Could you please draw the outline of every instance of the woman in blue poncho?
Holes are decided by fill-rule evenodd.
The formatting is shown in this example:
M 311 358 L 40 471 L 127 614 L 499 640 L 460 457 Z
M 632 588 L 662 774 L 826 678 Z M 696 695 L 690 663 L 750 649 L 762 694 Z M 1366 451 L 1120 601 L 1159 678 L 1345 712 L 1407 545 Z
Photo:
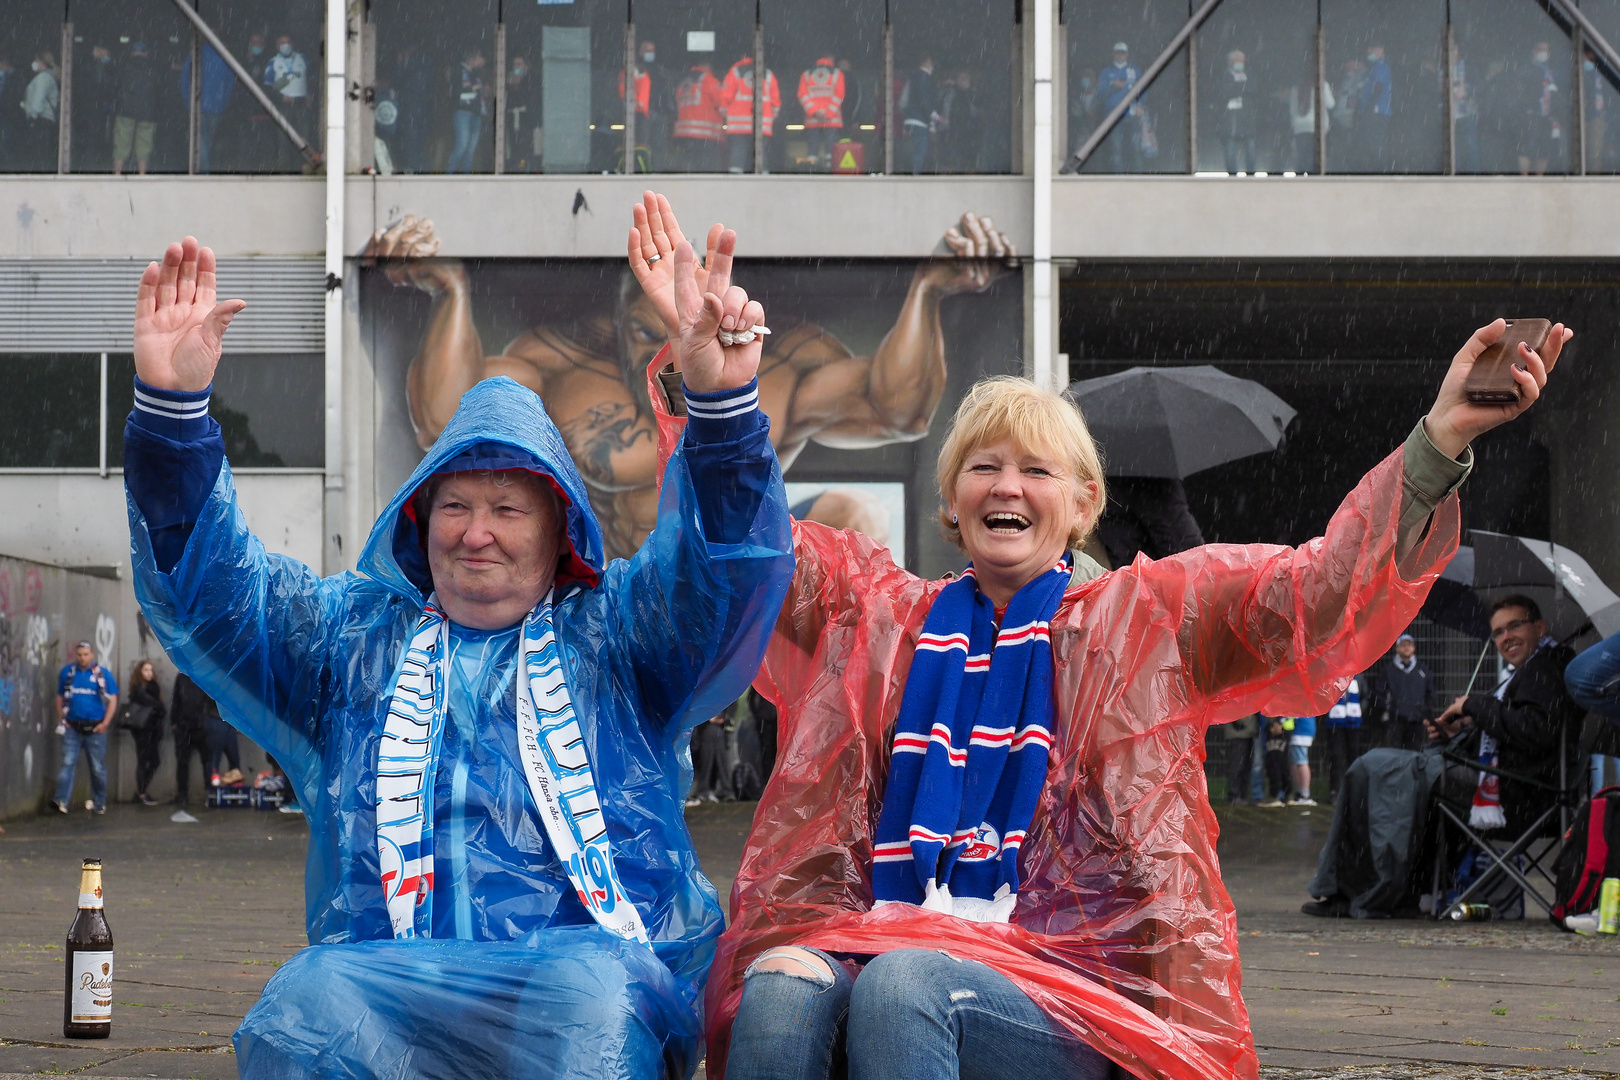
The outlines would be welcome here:
M 728 281 L 734 234 L 726 234 L 700 296 L 689 246 L 675 254 L 684 324 L 679 346 L 691 424 L 665 475 L 657 527 L 633 559 L 607 562 L 583 483 L 536 395 L 504 377 L 471 388 L 439 440 L 379 518 L 355 572 L 322 579 L 297 561 L 267 553 L 239 512 L 219 428 L 206 407 L 223 334 L 242 301 L 215 302 L 214 255 L 188 236 L 141 280 L 135 331 L 136 405 L 126 427 L 126 470 L 137 598 L 168 655 L 283 765 L 310 817 L 306 948 L 274 976 L 235 1037 L 243 1077 L 643 1077 L 690 1074 L 699 1033 L 698 1001 L 722 921 L 714 890 L 702 876 L 682 816 L 685 734 L 741 694 L 753 675 L 794 565 L 779 468 L 756 400 L 762 309 Z

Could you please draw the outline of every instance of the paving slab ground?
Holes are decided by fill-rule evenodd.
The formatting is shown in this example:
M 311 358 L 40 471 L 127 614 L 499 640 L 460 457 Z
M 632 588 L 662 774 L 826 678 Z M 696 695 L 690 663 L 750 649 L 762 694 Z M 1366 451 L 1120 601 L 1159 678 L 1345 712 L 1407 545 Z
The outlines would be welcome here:
M 221 1080 L 237 1075 L 229 1037 L 275 968 L 304 945 L 302 876 L 308 834 L 302 818 L 245 810 L 201 811 L 197 825 L 170 824 L 167 809 L 116 806 L 102 819 L 80 813 L 7 822 L 0 838 L 0 1080 L 45 1074 L 138 1078 Z M 1549 1080 L 1556 1075 L 1620 1073 L 1620 941 L 1562 934 L 1546 922 L 1451 924 L 1310 919 L 1298 912 L 1332 808 L 1222 811 L 1222 869 L 1239 911 L 1244 987 L 1266 1080 Z M 105 859 L 108 914 L 117 950 L 114 1035 L 98 1043 L 61 1037 L 62 941 L 73 915 L 80 857 Z M 751 803 L 695 807 L 688 815 L 701 857 L 722 896 L 728 895 L 753 810 Z

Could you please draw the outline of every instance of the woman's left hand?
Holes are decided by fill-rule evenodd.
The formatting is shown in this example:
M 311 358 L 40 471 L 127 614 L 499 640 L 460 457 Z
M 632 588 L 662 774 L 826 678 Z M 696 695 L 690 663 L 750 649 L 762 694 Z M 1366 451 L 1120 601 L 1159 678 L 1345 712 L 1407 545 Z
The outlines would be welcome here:
M 737 234 L 723 229 L 715 248 L 704 289 L 696 281 L 696 258 L 690 244 L 683 240 L 673 250 L 674 296 L 679 328 L 673 350 L 686 387 L 695 392 L 710 393 L 739 388 L 749 383 L 757 374 L 764 341 L 758 334 L 745 344 L 725 345 L 719 339 L 720 330 L 739 334 L 764 325 L 763 306 L 749 299 L 743 288 L 729 284 Z
M 1475 438 L 1519 416 L 1537 400 L 1564 346 L 1575 334 L 1560 322 L 1552 327 L 1539 353 L 1520 344 L 1512 373 L 1520 389 L 1520 401 L 1510 404 L 1481 404 L 1468 401 L 1463 389 L 1474 363 L 1487 348 L 1501 338 L 1506 329 L 1506 321 L 1498 319 L 1476 331 L 1455 356 L 1425 422 L 1427 433 L 1434 447 L 1456 460 Z

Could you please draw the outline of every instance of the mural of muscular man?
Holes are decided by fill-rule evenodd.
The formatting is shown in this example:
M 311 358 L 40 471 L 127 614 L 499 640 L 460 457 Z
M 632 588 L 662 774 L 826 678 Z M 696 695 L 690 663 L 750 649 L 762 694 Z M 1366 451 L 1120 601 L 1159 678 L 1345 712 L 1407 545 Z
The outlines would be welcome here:
M 407 374 L 407 394 L 418 443 L 425 449 L 434 442 L 466 390 L 484 378 L 506 374 L 537 392 L 559 428 L 591 493 L 611 557 L 634 552 L 656 521 L 656 429 L 645 394 L 645 368 L 667 339 L 662 307 L 670 260 L 647 257 L 667 253 L 683 238 L 667 199 L 650 194 L 635 209 L 636 228 L 631 233 L 631 273 L 623 276 L 614 316 L 583 317 L 565 325 L 539 325 L 517 336 L 497 355 L 486 354 L 474 321 L 467 270 L 458 260 L 434 257 L 440 245 L 431 221 L 410 216 L 372 239 L 365 254 L 381 261 L 389 280 L 421 289 L 434 297 L 426 334 Z M 1016 257 L 1010 242 L 988 219 L 968 213 L 944 235 L 951 257 L 919 262 L 895 324 L 871 357 L 858 357 L 836 337 L 811 323 L 779 328 L 767 339 L 759 373 L 761 404 L 771 419 L 771 435 L 784 470 L 811 440 L 833 448 L 855 449 L 920 438 L 926 433 L 946 385 L 946 361 L 938 307 L 947 296 L 984 290 Z M 706 263 L 712 261 L 721 226 L 710 229 Z

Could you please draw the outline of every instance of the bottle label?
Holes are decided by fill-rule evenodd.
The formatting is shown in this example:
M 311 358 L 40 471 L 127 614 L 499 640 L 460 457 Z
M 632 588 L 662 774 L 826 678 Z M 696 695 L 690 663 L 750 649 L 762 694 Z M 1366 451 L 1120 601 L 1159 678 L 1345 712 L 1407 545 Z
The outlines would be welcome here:
M 79 893 L 78 907 L 85 909 L 100 909 L 105 906 L 98 887 L 95 892 L 83 892 Z
M 71 1018 L 73 1023 L 99 1023 L 110 1022 L 112 1003 L 112 989 L 114 952 L 110 951 L 79 951 L 74 954 L 73 962 L 74 966 L 72 988 Z

